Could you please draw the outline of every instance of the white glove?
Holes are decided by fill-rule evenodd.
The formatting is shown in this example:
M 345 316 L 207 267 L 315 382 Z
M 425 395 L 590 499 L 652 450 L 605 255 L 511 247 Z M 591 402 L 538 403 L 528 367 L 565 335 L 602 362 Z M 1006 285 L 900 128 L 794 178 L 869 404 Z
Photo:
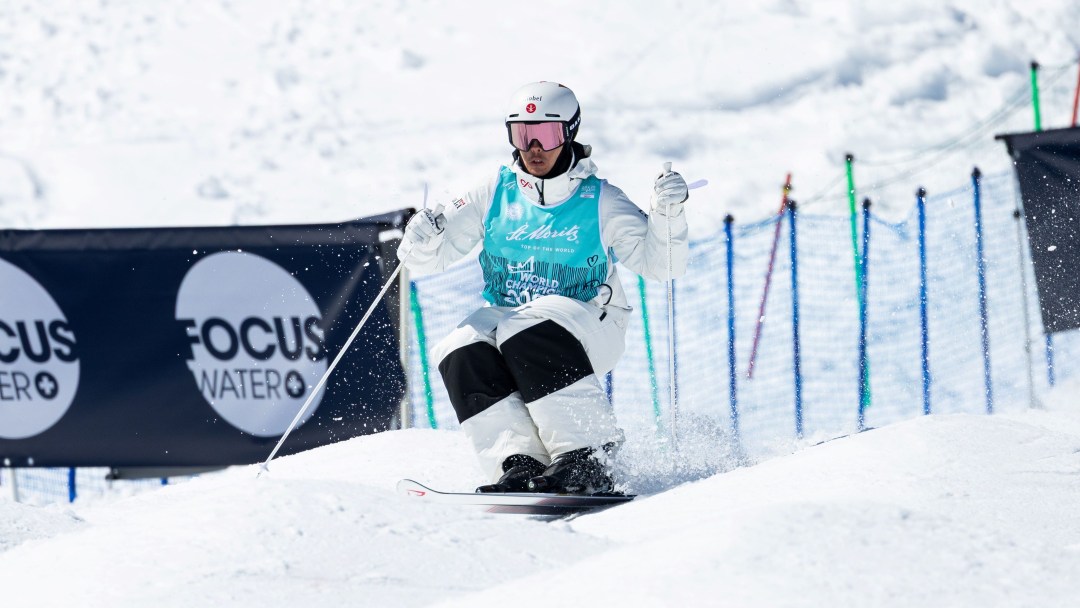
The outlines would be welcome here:
M 403 237 L 398 249 L 398 258 L 404 260 L 415 246 L 419 245 L 423 246 L 437 241 L 441 236 L 445 228 L 446 217 L 441 213 L 441 207 L 434 210 L 422 209 L 415 213 L 405 227 Z
M 652 212 L 667 217 L 676 217 L 681 214 L 683 204 L 688 198 L 688 186 L 681 174 L 671 171 L 671 162 L 664 163 L 664 170 L 657 176 L 654 186 L 654 191 L 651 204 Z

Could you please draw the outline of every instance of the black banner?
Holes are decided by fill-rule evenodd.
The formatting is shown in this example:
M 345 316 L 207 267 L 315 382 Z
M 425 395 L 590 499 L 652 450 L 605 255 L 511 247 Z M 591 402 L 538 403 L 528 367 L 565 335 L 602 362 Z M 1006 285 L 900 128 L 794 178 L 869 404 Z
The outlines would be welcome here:
M 1044 327 L 1048 334 L 1080 327 L 1080 127 L 1028 133 L 1001 135 L 1014 161 L 1022 196 L 1032 258 L 1038 290 Z
M 211 228 L 0 231 L 0 465 L 19 466 L 187 467 L 253 463 L 266 458 L 397 265 L 394 251 L 407 211 L 340 224 Z M 287 454 L 389 428 L 404 394 L 405 379 L 399 356 L 396 287 L 374 312 L 280 453 Z

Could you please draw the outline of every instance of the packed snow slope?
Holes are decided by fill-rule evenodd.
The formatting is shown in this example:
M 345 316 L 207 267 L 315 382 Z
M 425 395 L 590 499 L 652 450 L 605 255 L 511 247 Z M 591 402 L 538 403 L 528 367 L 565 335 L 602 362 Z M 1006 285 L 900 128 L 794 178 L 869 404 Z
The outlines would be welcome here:
M 1080 34 L 1080 15 L 1074 0 L 906 0 L 895 2 L 772 0 L 760 2 L 689 0 L 669 3 L 551 0 L 541 5 L 475 0 L 465 5 L 429 1 L 239 0 L 169 3 L 6 0 L 0 10 L 0 225 L 27 228 L 332 222 L 422 204 L 426 183 L 434 204 L 488 177 L 511 153 L 502 122 L 505 101 L 516 87 L 533 80 L 559 80 L 575 90 L 584 106 L 580 141 L 591 144 L 602 174 L 646 207 L 653 178 L 664 160 L 691 179 L 708 178 L 712 185 L 693 194 L 696 236 L 712 234 L 729 211 L 740 221 L 758 220 L 776 209 L 785 172 L 793 172 L 795 198 L 824 212 L 845 212 L 844 154 L 855 154 L 858 195 L 871 195 L 882 213 L 904 214 L 912 206 L 917 185 L 939 193 L 965 182 L 974 164 L 988 174 L 1009 169 L 1009 161 L 994 132 L 1032 130 L 1028 67 L 1031 60 L 1042 61 L 1043 127 L 1064 127 L 1070 117 Z
M 1073 397 L 1063 397 L 1046 409 L 1010 416 L 929 416 L 808 447 L 795 453 L 692 482 L 608 510 L 567 520 L 484 514 L 468 507 L 441 506 L 394 494 L 396 480 L 409 476 L 445 489 L 469 489 L 481 480 L 461 433 L 410 429 L 363 437 L 278 460 L 257 480 L 255 467 L 240 468 L 133 497 L 92 505 L 33 507 L 0 500 L 0 585 L 6 606 L 367 606 L 522 606 L 581 605 L 658 606 L 1073 606 L 1080 595 L 1080 482 L 1080 411 Z

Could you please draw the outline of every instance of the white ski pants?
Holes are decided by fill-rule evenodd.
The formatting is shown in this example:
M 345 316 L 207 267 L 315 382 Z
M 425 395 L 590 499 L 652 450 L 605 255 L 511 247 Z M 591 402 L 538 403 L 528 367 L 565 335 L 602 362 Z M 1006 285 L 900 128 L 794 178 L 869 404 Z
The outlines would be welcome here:
M 612 407 L 598 377 L 613 369 L 624 351 L 628 309 L 613 306 L 601 307 L 558 295 L 546 295 L 519 307 L 485 307 L 474 312 L 432 350 L 462 427 L 474 447 L 485 476 L 495 482 L 503 473 L 502 462 L 510 455 L 524 453 L 546 464 L 553 458 L 576 449 L 622 443 L 623 433 L 616 425 Z

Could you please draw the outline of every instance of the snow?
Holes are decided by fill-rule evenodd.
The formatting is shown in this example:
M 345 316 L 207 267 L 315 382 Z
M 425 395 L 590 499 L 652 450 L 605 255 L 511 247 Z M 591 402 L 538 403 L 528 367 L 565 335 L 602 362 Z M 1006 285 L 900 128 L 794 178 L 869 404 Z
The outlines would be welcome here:
M 211 0 L 194 4 L 8 0 L 0 12 L 0 224 L 17 228 L 155 226 L 332 222 L 421 204 L 426 184 L 435 203 L 484 178 L 508 156 L 500 114 L 508 92 L 529 80 L 558 80 L 572 87 L 584 104 L 581 140 L 592 145 L 601 173 L 645 206 L 655 170 L 668 159 L 690 180 L 710 180 L 689 202 L 695 238 L 714 233 L 727 213 L 751 222 L 774 211 L 785 172 L 793 171 L 796 198 L 821 212 L 844 212 L 843 154 L 855 153 L 858 190 L 875 198 L 879 214 L 907 214 L 918 184 L 938 193 L 955 187 L 976 164 L 987 174 L 1009 170 L 1009 160 L 993 133 L 1030 130 L 1028 61 L 1042 60 L 1044 127 L 1066 126 L 1080 42 L 1080 14 L 1071 0 L 911 0 L 889 3 L 799 1 L 638 3 L 553 1 L 526 6 L 480 0 L 468 4 L 404 1 Z M 826 605 L 1071 606 L 1080 595 L 1080 483 L 1080 411 L 1071 385 L 1044 396 L 1048 409 L 993 416 L 928 416 L 823 443 L 763 462 L 744 463 L 725 439 L 688 438 L 678 462 L 658 446 L 627 446 L 624 465 L 630 490 L 644 494 L 628 505 L 567 520 L 547 520 L 420 504 L 394 494 L 395 481 L 408 476 L 442 489 L 469 489 L 482 481 L 464 438 L 457 432 L 409 430 L 368 436 L 277 460 L 261 479 L 247 466 L 135 496 L 97 502 L 35 507 L 0 499 L 0 602 L 13 606 L 368 605 L 381 606 L 626 605 L 815 606 Z
M 551 1 L 538 10 L 478 0 L 466 11 L 455 5 L 421 1 L 393 2 L 211 0 L 190 4 L 10 0 L 0 11 L 0 37 L 8 42 L 0 61 L 0 174 L 0 219 L 18 228 L 330 222 L 422 204 L 425 183 L 434 201 L 446 202 L 509 158 L 501 118 L 508 93 L 531 79 L 559 80 L 574 88 L 584 105 L 580 140 L 592 144 L 602 174 L 646 206 L 653 175 L 667 159 L 691 181 L 707 177 L 712 185 L 695 193 L 695 237 L 714 233 L 727 213 L 751 222 L 775 208 L 786 171 L 793 172 L 794 197 L 823 211 L 847 209 L 842 181 L 845 152 L 855 154 L 858 192 L 874 197 L 880 213 L 906 214 L 919 184 L 932 193 L 953 189 L 977 164 L 986 175 L 1009 169 L 1009 160 L 992 133 L 1032 129 L 1028 63 L 1040 59 L 1044 127 L 1066 126 L 1071 110 L 1080 17 L 1070 0 L 908 1 L 885 4 L 776 0 L 746 4 L 689 0 L 658 7 L 645 3 Z
M 547 606 L 571 597 L 576 605 L 812 606 L 831 605 L 1068 606 L 1080 592 L 1080 524 L 1074 515 L 1080 500 L 1080 414 L 1069 397 L 1042 409 L 1009 416 L 933 415 L 812 446 L 788 455 L 699 480 L 601 512 L 564 520 L 485 514 L 471 508 L 434 505 L 394 494 L 395 481 L 408 476 L 448 489 L 468 488 L 480 481 L 466 442 L 460 433 L 428 430 L 394 431 L 356 439 L 274 461 L 270 473 L 256 479 L 256 467 L 242 467 L 129 498 L 92 505 L 33 507 L 0 501 L 0 559 L 4 596 L 19 606 L 362 605 L 385 606 L 503 606 Z

